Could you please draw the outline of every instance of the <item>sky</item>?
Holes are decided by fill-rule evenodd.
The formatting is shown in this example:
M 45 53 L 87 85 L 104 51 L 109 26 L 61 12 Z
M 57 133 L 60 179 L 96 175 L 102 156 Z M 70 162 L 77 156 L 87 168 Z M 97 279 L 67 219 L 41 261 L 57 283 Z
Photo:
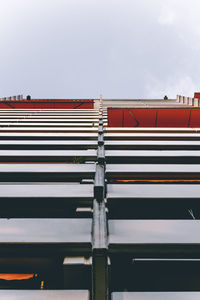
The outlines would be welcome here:
M 177 94 L 192 96 L 195 91 L 200 91 L 200 19 L 199 15 L 200 7 L 200 0 L 42 0 L 0 0 L 0 97 L 22 94 L 25 96 L 29 94 L 34 98 L 99 98 L 100 94 L 105 98 L 162 98 L 166 95 L 170 98 L 176 98 Z

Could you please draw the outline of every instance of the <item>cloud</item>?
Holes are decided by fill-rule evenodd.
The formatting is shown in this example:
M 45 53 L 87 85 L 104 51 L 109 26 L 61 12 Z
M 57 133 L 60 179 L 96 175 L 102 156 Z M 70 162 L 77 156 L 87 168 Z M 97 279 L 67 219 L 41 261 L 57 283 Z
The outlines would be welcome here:
M 192 89 L 198 89 L 197 80 L 200 76 L 200 20 L 199 16 L 200 6 L 200 0 L 168 0 L 162 1 L 156 0 L 35 0 L 0 0 L 0 37 L 1 41 L 0 58 L 1 71 L 0 76 L 0 97 L 18 94 L 30 94 L 34 97 L 61 97 L 77 98 L 98 97 L 101 92 L 104 97 L 131 98 L 162 97 L 165 93 L 176 98 L 176 94 L 182 93 L 193 94 Z
M 175 11 L 174 11 L 170 8 L 165 5 L 163 5 L 161 11 L 161 12 L 158 18 L 158 23 L 162 25 L 169 25 L 169 26 L 174 24 L 176 20 L 176 16 Z

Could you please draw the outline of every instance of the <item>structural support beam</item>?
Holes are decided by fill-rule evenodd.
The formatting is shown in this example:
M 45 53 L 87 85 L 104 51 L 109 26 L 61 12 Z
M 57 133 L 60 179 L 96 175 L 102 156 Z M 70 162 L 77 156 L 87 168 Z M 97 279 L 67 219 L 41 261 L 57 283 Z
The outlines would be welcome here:
M 93 214 L 93 252 L 92 276 L 92 300 L 108 300 L 108 257 L 107 252 L 108 248 L 107 233 L 107 222 L 106 217 L 105 202 L 99 203 L 94 199 Z
M 104 198 L 105 194 L 105 167 L 103 165 L 97 164 L 96 167 L 95 179 L 94 186 L 94 195 L 95 199 L 99 202 L 102 202 Z
M 104 144 L 103 131 L 104 133 L 103 125 L 103 121 L 101 117 L 102 113 L 102 99 L 100 99 L 99 118 L 98 142 L 97 161 L 95 178 L 94 187 L 94 192 L 93 215 L 92 242 L 92 256 L 93 260 L 92 269 L 92 300 L 108 300 L 108 236 L 107 223 L 105 203 L 104 199 L 105 195 L 105 157 Z

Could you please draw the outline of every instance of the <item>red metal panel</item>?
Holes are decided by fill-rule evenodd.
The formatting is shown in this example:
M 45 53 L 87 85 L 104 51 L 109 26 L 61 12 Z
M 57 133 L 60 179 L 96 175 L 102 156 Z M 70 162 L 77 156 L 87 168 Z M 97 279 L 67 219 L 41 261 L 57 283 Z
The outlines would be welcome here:
M 132 107 L 120 108 L 112 107 L 108 109 L 108 127 L 200 127 L 200 108 L 170 107 L 172 108 L 162 107 L 148 107 L 150 108 L 142 107 Z
M 190 119 L 190 127 L 199 127 L 200 119 L 200 109 L 196 108 L 194 109 L 192 109 Z
M 189 118 L 191 110 L 184 109 L 179 110 L 179 109 L 157 109 L 157 125 L 154 127 L 188 127 L 189 122 Z M 146 114 L 148 113 L 147 111 Z
M 196 98 L 200 99 L 200 93 L 199 92 L 195 92 L 197 93 L 194 93 L 194 98 Z
M 94 100 L 60 100 L 54 99 L 44 100 L 36 99 L 38 100 L 33 99 L 35 100 L 27 100 L 7 101 L 0 101 L 0 109 L 93 109 L 94 107 Z
M 128 110 L 124 110 L 124 114 L 123 127 L 152 127 L 152 123 L 153 124 L 155 125 L 156 115 L 156 111 L 150 110 L 147 115 L 144 111 L 140 110 L 130 109 Z
M 113 127 L 123 127 L 124 125 L 123 121 L 124 117 L 123 119 L 124 111 L 122 110 L 111 110 L 108 108 L 108 126 Z M 109 124 L 110 121 L 111 124 Z

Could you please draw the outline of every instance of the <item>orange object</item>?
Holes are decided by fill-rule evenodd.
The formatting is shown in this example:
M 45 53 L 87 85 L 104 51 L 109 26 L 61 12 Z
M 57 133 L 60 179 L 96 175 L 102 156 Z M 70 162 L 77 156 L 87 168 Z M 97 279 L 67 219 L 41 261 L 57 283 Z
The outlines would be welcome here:
M 34 277 L 34 274 L 0 274 L 0 279 L 5 280 L 11 281 L 12 280 L 25 280 L 30 279 Z

